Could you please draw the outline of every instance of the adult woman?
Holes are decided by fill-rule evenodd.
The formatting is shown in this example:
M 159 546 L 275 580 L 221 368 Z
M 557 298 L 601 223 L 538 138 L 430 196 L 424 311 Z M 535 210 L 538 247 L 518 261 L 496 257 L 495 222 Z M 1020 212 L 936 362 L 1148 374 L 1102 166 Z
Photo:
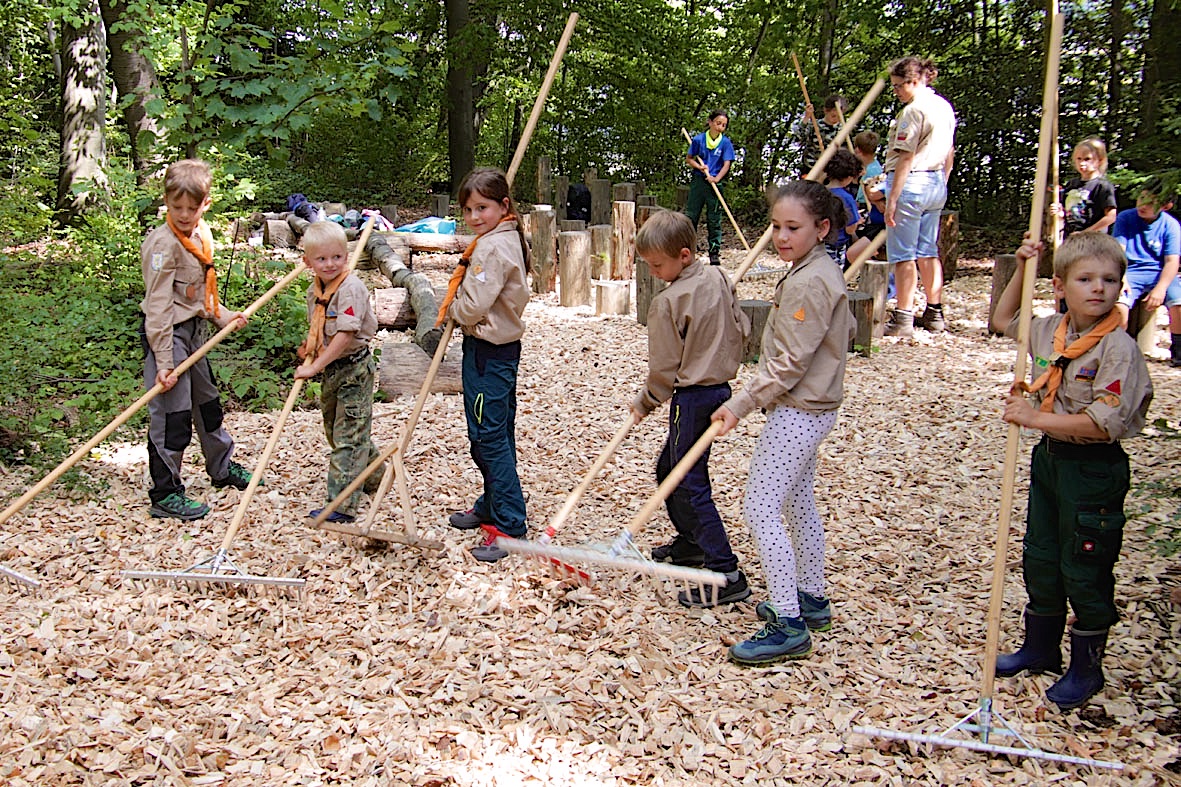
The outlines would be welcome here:
M 913 304 L 918 274 L 926 288 L 927 308 L 917 324 L 931 331 L 943 331 L 945 327 L 942 305 L 942 267 L 938 255 L 938 237 L 940 212 L 946 201 L 947 183 L 953 166 L 955 115 L 951 105 L 929 87 L 939 72 L 931 60 L 908 56 L 894 62 L 889 69 L 892 88 L 904 107 L 891 127 L 884 168 L 889 193 L 885 213 L 888 260 L 895 265 L 897 302 L 885 329 L 886 336 L 912 336 L 915 324 Z

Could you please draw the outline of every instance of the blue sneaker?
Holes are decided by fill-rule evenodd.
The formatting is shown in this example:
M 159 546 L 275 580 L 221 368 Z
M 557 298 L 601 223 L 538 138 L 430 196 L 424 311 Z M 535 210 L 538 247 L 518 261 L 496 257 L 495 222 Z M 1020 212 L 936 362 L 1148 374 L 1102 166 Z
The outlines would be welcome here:
M 814 596 L 802 590 L 798 590 L 798 597 L 802 616 L 810 630 L 823 632 L 832 629 L 832 617 L 831 606 L 828 598 Z
M 770 603 L 764 602 L 757 606 L 758 615 L 766 621 L 762 629 L 749 639 L 732 646 L 729 650 L 729 657 L 739 664 L 750 665 L 765 665 L 787 659 L 791 660 L 803 658 L 812 651 L 811 641 L 807 626 L 803 617 L 783 618 Z
M 339 511 L 334 511 L 329 514 L 325 521 L 331 523 L 342 523 L 346 524 L 355 522 L 355 516 L 343 513 Z M 313 520 L 319 517 L 323 509 L 314 509 L 308 513 L 308 518 Z

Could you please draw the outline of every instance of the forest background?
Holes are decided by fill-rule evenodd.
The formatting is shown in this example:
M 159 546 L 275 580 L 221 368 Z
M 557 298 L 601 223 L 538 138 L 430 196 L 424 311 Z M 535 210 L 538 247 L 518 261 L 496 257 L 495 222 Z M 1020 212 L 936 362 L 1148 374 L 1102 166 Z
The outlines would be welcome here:
M 699 130 L 711 109 L 727 110 L 737 154 L 728 197 L 741 219 L 759 226 L 765 219 L 764 187 L 798 169 L 789 134 L 804 105 L 789 53 L 799 54 L 814 103 L 837 91 L 856 103 L 890 61 L 907 53 L 933 57 L 941 71 L 935 87 L 958 111 L 957 162 L 949 202 L 966 226 L 1007 232 L 1010 248 L 1026 221 L 1040 118 L 1047 8 L 1030 0 L 959 0 L 772 3 L 768 0 L 588 0 L 573 7 L 554 0 L 459 0 L 123 2 L 116 0 L 1 0 L 0 38 L 0 247 L 0 462 L 44 466 L 130 403 L 139 386 L 139 242 L 156 215 L 161 167 L 182 156 L 200 155 L 215 165 L 215 216 L 281 209 L 290 192 L 356 205 L 421 204 L 430 188 L 453 187 L 474 164 L 507 167 L 570 10 L 582 16 L 517 180 L 517 198 L 533 201 L 536 158 L 548 155 L 555 171 L 576 180 L 590 166 L 617 182 L 642 180 L 669 205 L 674 185 L 687 179 L 680 128 Z M 1108 141 L 1113 177 L 1126 200 L 1150 174 L 1181 183 L 1181 0 L 1087 0 L 1062 4 L 1066 19 L 1060 98 L 1060 167 L 1067 180 L 1072 142 L 1093 133 Z M 213 361 L 232 406 L 274 407 L 290 381 L 291 352 L 305 331 L 301 287 L 296 286 L 263 312 Z M 267 267 L 250 252 L 218 251 L 231 305 L 243 306 L 266 287 L 266 278 L 242 275 Z M 898 105 L 881 97 L 862 124 L 884 136 Z

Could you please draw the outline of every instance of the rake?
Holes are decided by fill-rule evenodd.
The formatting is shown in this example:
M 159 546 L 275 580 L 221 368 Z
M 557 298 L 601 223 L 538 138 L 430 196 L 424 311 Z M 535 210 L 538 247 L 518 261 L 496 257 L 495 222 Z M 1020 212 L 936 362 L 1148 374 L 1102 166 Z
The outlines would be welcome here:
M 731 223 L 742 244 L 748 252 L 751 248 L 723 196 L 717 183 L 706 180 L 713 190 Z M 682 126 L 681 131 L 683 135 L 689 142 L 692 147 L 692 138 L 686 129 Z M 695 159 L 704 167 L 705 165 L 700 156 Z
M 39 592 L 41 584 L 38 580 L 6 567 L 0 566 L 0 578 L 19 590 L 27 592 Z
M 644 557 L 635 543 L 635 538 L 713 442 L 722 427 L 722 423 L 715 420 L 673 468 L 646 503 L 605 551 L 586 548 L 555 547 L 544 541 L 530 542 L 518 539 L 499 538 L 496 543 L 506 551 L 573 566 L 582 563 L 682 583 L 687 590 L 695 586 L 699 587 L 702 597 L 706 597 L 708 587 L 716 589 L 726 584 L 726 576 L 722 573 L 655 562 Z M 610 455 L 605 450 L 599 461 L 605 464 Z M 572 509 L 574 504 L 569 499 L 566 504 Z M 621 434 L 617 433 L 616 438 L 622 440 Z M 589 478 L 582 483 L 589 485 Z
M 993 696 L 1009 532 L 1013 503 L 1017 459 L 1020 446 L 1020 426 L 1011 423 L 1008 428 L 1000 507 L 983 664 L 982 688 L 978 707 L 939 735 L 903 732 L 872 727 L 854 726 L 854 732 L 874 737 L 952 747 L 1116 770 L 1123 770 L 1122 764 L 1043 751 L 1032 746 L 994 709 Z M 1050 145 L 1053 137 L 1053 119 L 1057 117 L 1058 74 L 1063 26 L 1063 15 L 1055 10 L 1051 14 L 1051 33 L 1047 58 L 1036 178 L 1030 215 L 1029 235 L 1036 241 L 1040 236 L 1048 175 Z M 1036 259 L 1026 262 L 1023 284 L 1014 379 L 1020 381 L 1024 380 L 1028 358 L 1032 303 L 1037 267 Z M 1002 746 L 989 742 L 993 735 L 1015 737 L 1023 746 Z M 979 734 L 979 741 L 948 737 L 957 730 Z
M 163 384 L 157 383 L 95 435 L 35 485 L 27 491 L 0 513 L 0 526 L 20 511 L 39 494 L 54 483 L 71 468 L 85 457 L 97 446 L 164 390 Z M 179 376 L 196 364 L 237 328 L 233 321 L 219 331 L 186 359 L 175 368 L 174 373 Z M 301 264 L 280 280 L 241 313 L 248 319 L 295 280 L 306 268 Z M 27 581 L 37 581 L 6 569 L 5 576 L 24 587 L 31 587 Z

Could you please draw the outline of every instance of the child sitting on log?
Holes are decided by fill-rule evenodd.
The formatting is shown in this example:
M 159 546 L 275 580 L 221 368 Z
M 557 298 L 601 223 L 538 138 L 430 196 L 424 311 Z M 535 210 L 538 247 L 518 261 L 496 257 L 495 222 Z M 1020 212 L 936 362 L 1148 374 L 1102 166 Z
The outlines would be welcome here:
M 1105 685 L 1101 664 L 1110 627 L 1119 620 L 1114 597 L 1114 567 L 1120 551 L 1125 520 L 1124 500 L 1129 488 L 1129 460 L 1118 440 L 1136 435 L 1143 427 L 1153 392 L 1146 365 L 1134 339 L 1121 329 L 1117 301 L 1128 262 L 1118 242 L 1106 234 L 1090 232 L 1072 234 L 1054 254 L 1054 296 L 1065 300 L 1067 313 L 1032 319 L 1029 334 L 1034 383 L 1018 382 L 1005 401 L 1004 421 L 1044 432 L 1033 452 L 1022 570 L 1029 601 L 1024 611 L 1025 642 L 1017 652 L 997 657 L 997 676 L 1061 671 L 1061 642 L 1069 603 L 1077 619 L 1070 631 L 1071 653 L 1069 671 L 1046 691 L 1047 698 L 1064 710 L 1081 706 Z M 1035 264 L 1041 245 L 1028 240 L 1016 251 L 1017 269 L 997 302 L 991 328 L 1017 338 L 1024 265 Z M 1031 403 L 1022 392 L 1035 394 Z
M 710 415 L 731 396 L 729 381 L 736 376 L 750 328 L 749 321 L 738 305 L 731 281 L 719 267 L 705 265 L 694 256 L 696 234 L 692 222 L 683 214 L 660 210 L 646 221 L 636 236 L 636 251 L 646 260 L 653 275 L 671 285 L 654 297 L 648 313 L 649 371 L 645 385 L 630 406 L 638 422 L 670 397 L 669 435 L 657 462 L 656 475 L 658 484 L 710 426 Z M 678 602 L 688 607 L 712 607 L 749 598 L 751 592 L 730 545 L 723 523 L 713 500 L 708 468 L 708 449 L 666 500 L 667 513 L 677 533 L 673 541 L 652 551 L 653 559 L 685 566 L 698 566 L 727 575 L 724 587 L 695 588 L 679 593 Z

